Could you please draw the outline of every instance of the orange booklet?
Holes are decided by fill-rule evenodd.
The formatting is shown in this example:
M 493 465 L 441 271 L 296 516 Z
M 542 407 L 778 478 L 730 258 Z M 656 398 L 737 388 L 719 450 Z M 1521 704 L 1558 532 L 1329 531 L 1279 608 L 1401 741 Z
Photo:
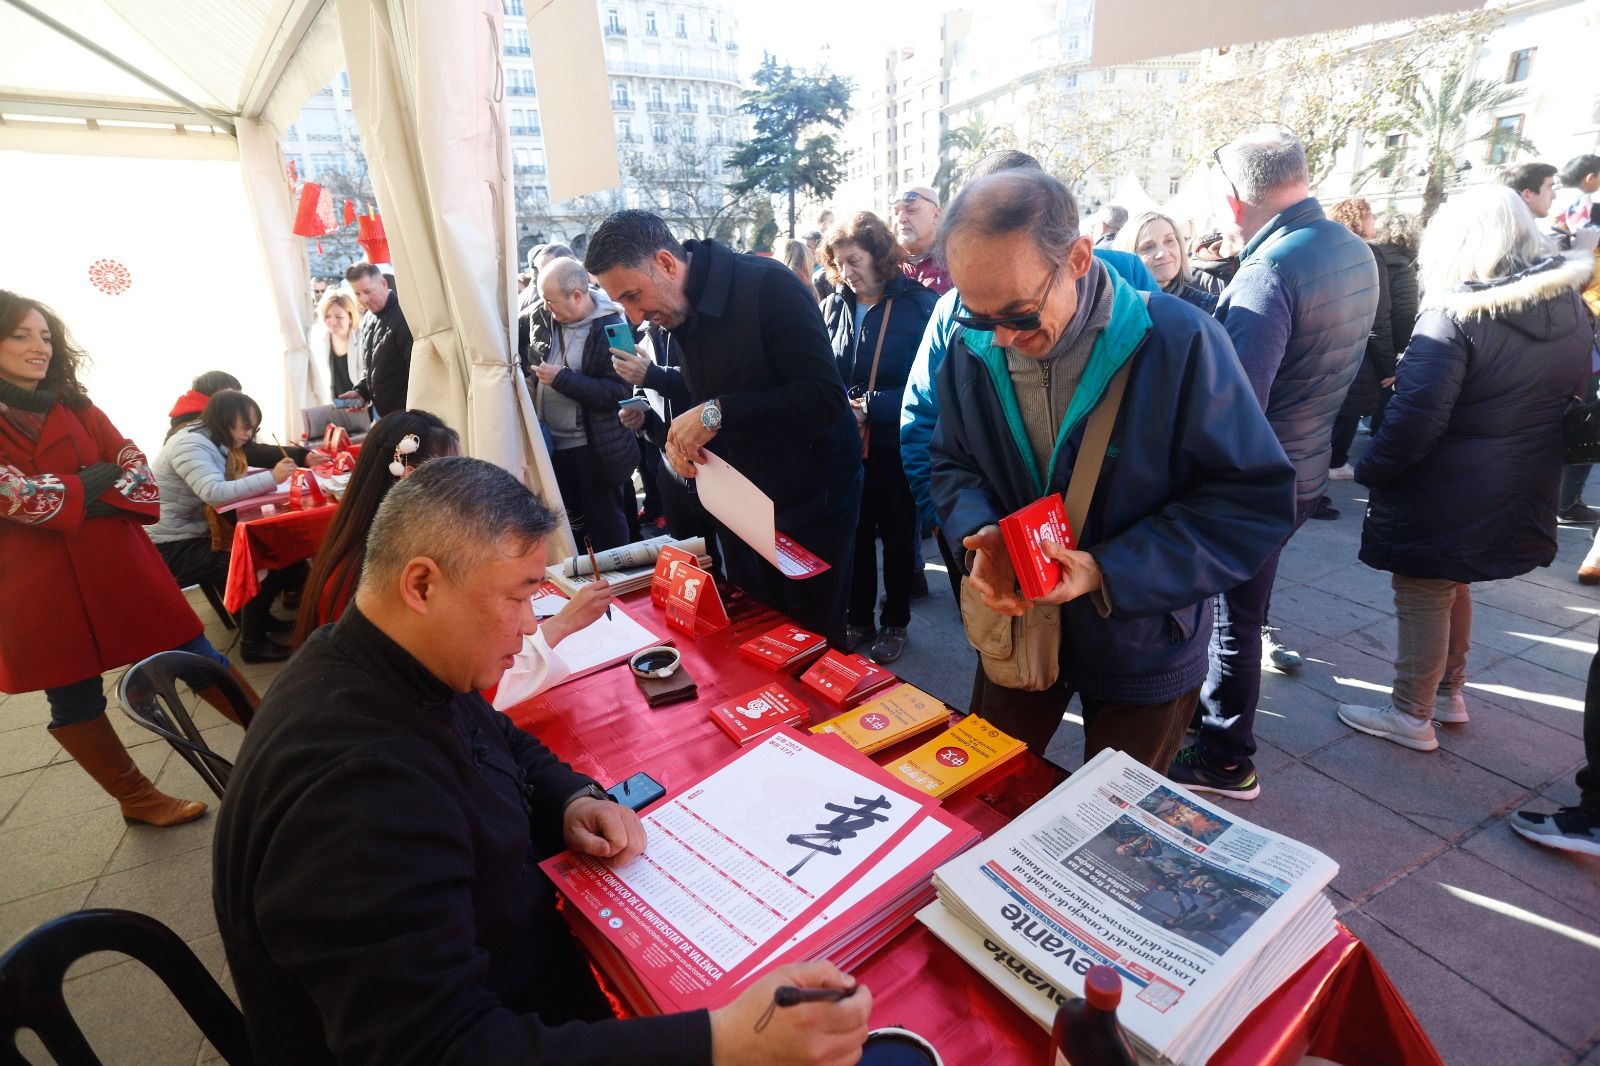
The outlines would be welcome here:
M 908 737 L 942 724 L 948 720 L 949 712 L 943 703 L 909 684 L 902 684 L 882 695 L 812 728 L 812 733 L 834 733 L 863 753 L 870 755 Z
M 907 755 L 894 765 L 886 767 L 890 774 L 912 786 L 937 798 L 942 798 L 1016 757 L 1026 750 L 1026 744 L 1000 731 L 974 714 L 969 716 Z

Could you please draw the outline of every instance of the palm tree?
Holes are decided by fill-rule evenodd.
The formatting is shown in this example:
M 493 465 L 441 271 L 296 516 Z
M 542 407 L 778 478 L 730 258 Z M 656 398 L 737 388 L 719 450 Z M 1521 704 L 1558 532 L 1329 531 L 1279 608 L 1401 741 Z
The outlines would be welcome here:
M 1436 91 L 1423 84 L 1415 84 L 1396 112 L 1374 129 L 1379 135 L 1404 134 L 1358 176 L 1357 188 L 1374 176 L 1393 176 L 1392 187 L 1399 188 L 1410 175 L 1406 172 L 1406 157 L 1414 149 L 1421 150 L 1421 164 L 1415 175 L 1423 178 L 1422 222 L 1426 223 L 1442 201 L 1448 184 L 1458 176 L 1457 154 L 1468 129 L 1517 102 L 1522 92 L 1499 82 L 1482 79 L 1466 80 L 1463 67 L 1457 63 L 1444 72 Z M 1487 132 L 1467 139 L 1465 143 L 1486 143 L 1492 151 L 1535 151 L 1535 146 L 1518 131 L 1491 127 Z
M 952 192 L 966 181 L 974 165 L 981 159 L 995 151 L 1015 145 L 1015 135 L 1007 124 L 990 125 L 979 110 L 963 125 L 946 131 L 941 135 L 940 148 L 943 160 L 935 175 L 933 183 L 940 195 L 942 203 L 948 203 Z

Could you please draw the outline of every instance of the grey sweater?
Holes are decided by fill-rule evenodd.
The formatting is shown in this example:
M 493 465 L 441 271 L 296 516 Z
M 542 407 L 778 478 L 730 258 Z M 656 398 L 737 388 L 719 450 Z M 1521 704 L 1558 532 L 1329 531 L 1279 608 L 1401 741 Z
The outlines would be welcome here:
M 260 471 L 229 482 L 225 476 L 226 454 L 199 425 L 181 428 L 167 439 L 153 465 L 153 471 L 160 494 L 161 508 L 159 523 L 145 528 L 152 540 L 162 543 L 210 536 L 204 512 L 205 505 L 216 507 L 271 492 L 277 486 L 270 471 Z

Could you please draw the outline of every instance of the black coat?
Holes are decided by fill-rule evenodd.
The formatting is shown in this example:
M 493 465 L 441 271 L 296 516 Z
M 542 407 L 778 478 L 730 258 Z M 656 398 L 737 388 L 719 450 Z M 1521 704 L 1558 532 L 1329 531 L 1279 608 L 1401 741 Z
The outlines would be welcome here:
M 618 420 L 618 403 L 632 395 L 632 388 L 619 377 L 612 363 L 605 327 L 625 322 L 621 314 L 613 312 L 590 321 L 581 361 L 581 374 L 563 367 L 549 387 L 580 404 L 584 411 L 585 436 L 607 483 L 619 485 L 630 479 L 639 459 L 636 436 Z M 564 327 L 551 320 L 548 334 L 535 330 L 530 351 L 531 362 L 536 365 L 547 360 L 556 333 Z M 531 379 L 533 386 L 542 387 L 536 377 Z
M 1392 244 L 1375 244 L 1374 248 L 1381 268 L 1387 276 L 1390 319 L 1390 337 L 1392 349 L 1397 359 L 1409 343 L 1418 313 L 1419 295 L 1418 275 L 1414 260 L 1407 252 Z
M 797 536 L 795 529 L 810 522 L 822 489 L 859 478 L 860 439 L 813 292 L 779 260 L 733 252 L 713 241 L 691 241 L 685 247 L 691 256 L 686 294 L 693 310 L 687 320 L 671 333 L 682 354 L 683 382 L 694 405 L 717 397 L 723 412 L 722 428 L 708 447 L 744 474 L 774 500 L 778 527 Z
M 1374 413 L 1379 405 L 1382 381 L 1394 376 L 1397 352 L 1394 342 L 1390 287 L 1390 275 L 1378 245 L 1368 244 L 1378 268 L 1378 304 L 1361 363 L 1339 414 L 1359 416 Z
M 259 1066 L 616 1062 L 709 1063 L 710 1023 L 706 1013 L 562 1026 L 550 1000 L 588 980 L 553 911 L 553 890 L 536 863 L 560 848 L 562 814 L 568 801 L 589 782 L 491 708 L 479 693 L 455 693 L 352 606 L 337 623 L 317 631 L 274 682 L 246 734 L 215 829 L 213 899 L 220 932 Z
M 1593 273 L 1592 257 L 1584 254 L 1579 262 L 1555 258 L 1472 291 L 1455 290 L 1429 300 L 1435 305 L 1421 314 L 1399 368 L 1395 396 L 1387 406 L 1382 427 L 1355 468 L 1355 479 L 1372 488 L 1359 557 L 1371 567 L 1407 576 L 1469 582 L 1513 577 L 1550 563 L 1556 554 L 1556 511 L 1562 459 L 1561 412 L 1588 372 L 1595 325 L 1579 295 Z
M 398 295 L 392 289 L 383 310 L 363 320 L 361 334 L 362 353 L 365 359 L 365 378 L 355 386 L 363 398 L 375 407 L 380 415 L 406 410 L 413 337 L 400 306 Z
M 866 395 L 868 423 L 873 427 L 872 451 L 898 451 L 900 415 L 905 385 L 938 296 L 930 289 L 904 275 L 897 275 L 886 284 L 883 296 L 864 316 L 859 344 L 856 337 L 855 311 L 857 304 L 854 292 L 844 285 L 822 302 L 821 309 L 840 374 L 852 395 Z M 880 337 L 885 307 L 892 300 L 887 333 L 884 337 L 874 389 L 867 394 L 875 350 Z

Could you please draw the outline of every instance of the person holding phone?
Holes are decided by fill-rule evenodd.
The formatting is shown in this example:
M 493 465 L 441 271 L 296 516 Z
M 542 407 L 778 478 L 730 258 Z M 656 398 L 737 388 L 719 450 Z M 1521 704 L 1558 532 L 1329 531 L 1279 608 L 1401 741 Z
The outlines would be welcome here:
M 556 259 L 542 272 L 538 283 L 553 324 L 549 336 L 530 339 L 536 411 L 552 435 L 552 465 L 575 536 L 587 535 L 600 551 L 627 543 L 636 536 L 637 512 L 631 480 L 639 455 L 634 435 L 618 420 L 618 403 L 628 398 L 632 390 L 613 368 L 607 327 L 628 329 L 615 304 L 591 286 L 582 264 L 572 259 Z

